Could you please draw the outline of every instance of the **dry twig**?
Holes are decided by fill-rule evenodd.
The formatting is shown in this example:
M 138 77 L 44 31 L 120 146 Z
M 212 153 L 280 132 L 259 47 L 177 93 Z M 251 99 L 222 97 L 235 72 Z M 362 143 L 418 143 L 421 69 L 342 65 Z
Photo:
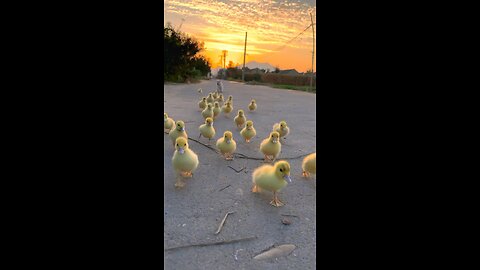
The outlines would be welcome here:
M 250 237 L 238 239 L 223 241 L 216 242 L 210 243 L 204 243 L 187 245 L 164 249 L 164 251 L 174 250 L 184 248 L 197 246 L 202 246 L 219 245 L 233 243 L 244 241 L 252 240 L 257 238 L 257 236 L 254 236 Z
M 228 165 L 227 167 L 231 168 L 233 170 L 237 173 L 239 173 L 245 169 L 247 167 L 244 167 L 239 170 L 237 170 L 232 167 Z
M 297 217 L 299 216 L 287 214 L 282 214 L 280 215 L 284 216 Z
M 225 187 L 218 191 L 222 191 L 227 188 L 231 186 L 232 185 L 229 185 Z
M 218 229 L 215 233 L 215 234 L 219 234 L 219 233 L 223 227 L 225 222 L 228 215 L 231 214 L 236 213 L 234 212 L 228 212 L 225 216 L 220 224 Z

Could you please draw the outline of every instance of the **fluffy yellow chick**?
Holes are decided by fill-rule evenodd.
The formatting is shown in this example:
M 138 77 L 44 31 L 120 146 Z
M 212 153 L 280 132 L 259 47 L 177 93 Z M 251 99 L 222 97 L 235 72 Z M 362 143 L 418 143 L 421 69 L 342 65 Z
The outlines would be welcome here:
M 316 153 L 313 153 L 305 157 L 302 163 L 302 169 L 303 171 L 302 176 L 305 177 L 309 177 L 310 174 L 316 174 Z
M 193 151 L 189 149 L 188 140 L 182 137 L 176 138 L 175 148 L 176 150 L 173 155 L 172 162 L 176 175 L 176 180 L 175 187 L 180 188 L 184 187 L 185 183 L 182 180 L 180 176 L 187 177 L 193 177 L 193 172 L 197 169 L 199 162 L 198 157 Z
M 206 97 L 202 97 L 202 99 L 198 104 L 200 109 L 202 110 L 206 108 L 207 103 L 206 99 L 207 99 Z
M 249 143 L 252 138 L 256 135 L 256 131 L 254 127 L 253 128 L 253 123 L 251 120 L 247 120 L 249 121 L 246 121 L 246 126 L 242 129 L 240 133 L 243 138 L 244 138 L 247 143 Z
M 216 145 L 225 159 L 228 160 L 233 160 L 233 154 L 236 149 L 236 142 L 234 141 L 232 132 L 228 131 L 225 131 L 223 137 L 219 138 L 217 141 Z
M 209 117 L 213 118 L 214 115 L 213 108 L 212 104 L 208 103 L 206 108 L 202 111 L 202 115 L 204 118 L 205 120 L 208 116 Z
M 237 125 L 237 128 L 240 128 L 244 125 L 247 120 L 244 114 L 244 111 L 242 110 L 238 110 L 238 114 L 237 115 L 234 119 L 235 124 Z
M 168 114 L 166 113 L 164 113 L 164 131 L 170 132 L 170 130 L 174 127 L 175 123 L 173 119 L 168 117 Z
M 233 107 L 230 102 L 227 101 L 222 108 L 222 112 L 224 113 L 227 118 L 229 114 L 233 109 Z
M 205 124 L 200 125 L 199 129 L 200 133 L 199 138 L 202 136 L 209 139 L 209 142 L 215 135 L 215 130 L 213 126 L 213 120 L 211 117 L 207 117 L 205 121 Z
M 219 102 L 215 102 L 214 105 L 213 109 L 214 117 L 215 118 L 219 115 L 221 111 L 221 106 L 220 108 Z
M 215 100 L 219 102 L 219 104 L 224 102 L 224 99 L 223 94 L 219 94 L 218 98 Z
M 252 192 L 257 193 L 264 189 L 273 192 L 273 200 L 269 203 L 275 207 L 279 207 L 285 205 L 277 198 L 277 193 L 288 184 L 287 181 L 291 183 L 290 172 L 290 164 L 286 161 L 279 161 L 272 165 L 265 165 L 261 166 L 254 171 L 252 175 L 252 181 L 253 183 Z
M 213 91 L 213 95 L 214 101 L 218 98 L 218 94 L 216 90 L 214 93 Z
M 252 100 L 248 107 L 249 111 L 255 111 L 257 107 L 256 102 L 253 98 Z
M 230 94 L 227 100 L 227 102 L 229 102 L 233 107 L 233 96 L 231 95 Z
M 200 87 L 197 91 L 198 93 L 202 93 L 202 89 Z
M 182 138 L 188 139 L 188 136 L 185 130 L 185 125 L 183 121 L 178 121 L 175 123 L 175 127 L 170 130 L 169 137 L 171 138 L 173 146 L 175 146 L 175 142 L 178 137 L 184 137 Z
M 260 146 L 260 151 L 264 154 L 265 158 L 265 161 L 273 160 L 273 161 L 277 158 L 281 151 L 281 144 L 279 140 L 279 133 L 277 132 L 271 132 L 269 137 L 263 140 Z M 271 159 L 269 158 L 272 157 Z
M 206 100 L 208 104 L 209 103 L 212 103 L 213 105 L 214 99 L 212 92 L 211 94 L 210 92 Z
M 285 138 L 289 133 L 289 127 L 288 127 L 286 122 L 285 121 L 281 121 L 281 122 L 274 124 L 273 129 L 273 131 L 275 131 L 279 133 L 280 137 L 283 137 L 285 140 Z

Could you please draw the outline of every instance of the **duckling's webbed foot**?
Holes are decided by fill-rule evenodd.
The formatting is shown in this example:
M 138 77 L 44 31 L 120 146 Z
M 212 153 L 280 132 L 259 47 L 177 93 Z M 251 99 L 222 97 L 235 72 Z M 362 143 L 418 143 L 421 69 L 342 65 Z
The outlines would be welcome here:
M 309 176 L 309 173 L 305 171 L 303 171 L 302 176 L 306 178 L 310 177 Z
M 274 197 L 272 201 L 271 200 L 270 204 L 276 207 L 280 207 L 284 205 L 284 203 L 279 200 L 277 196 L 276 192 L 274 192 Z
M 251 190 L 253 193 L 258 193 L 262 190 L 256 185 L 254 185 Z
M 178 188 L 182 188 L 186 185 L 185 184 L 182 180 L 178 178 L 175 184 L 175 187 Z

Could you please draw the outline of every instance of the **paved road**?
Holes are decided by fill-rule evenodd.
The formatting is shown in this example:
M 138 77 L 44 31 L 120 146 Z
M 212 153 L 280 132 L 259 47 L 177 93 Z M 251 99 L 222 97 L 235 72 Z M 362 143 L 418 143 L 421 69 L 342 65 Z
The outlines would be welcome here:
M 263 164 L 261 161 L 236 158 L 232 161 L 226 161 L 210 149 L 189 139 L 190 148 L 199 155 L 200 164 L 193 178 L 187 179 L 185 188 L 181 190 L 174 189 L 175 180 L 171 160 L 174 149 L 168 136 L 164 134 L 164 176 L 165 182 L 164 223 L 164 244 L 166 249 L 191 244 L 225 241 L 256 236 L 254 240 L 222 245 L 185 248 L 165 251 L 165 269 L 171 270 L 210 269 L 315 269 L 316 243 L 315 208 L 316 180 L 304 180 L 301 176 L 302 171 L 301 166 L 302 158 L 289 161 L 292 169 L 291 174 L 293 182 L 280 192 L 279 197 L 286 205 L 279 208 L 270 205 L 271 193 L 254 194 L 250 192 L 252 184 L 251 175 L 254 169 Z M 253 157 L 264 157 L 258 150 L 260 141 L 269 134 L 275 122 L 285 120 L 292 131 L 282 147 L 281 157 L 292 157 L 316 151 L 316 114 L 315 94 L 260 86 L 253 86 L 232 82 L 224 82 L 224 92 L 225 98 L 232 94 L 235 114 L 240 108 L 244 110 L 248 119 L 252 119 L 258 135 L 248 145 L 244 142 L 233 122 L 234 113 L 229 120 L 222 115 L 215 121 L 216 137 L 215 141 L 227 130 L 232 131 L 237 144 L 237 152 Z M 197 104 L 202 97 L 215 89 L 215 79 L 196 84 L 164 85 L 164 110 L 175 120 L 182 120 L 186 122 L 186 131 L 191 138 L 197 139 L 199 134 L 198 126 L 204 122 Z M 292 244 L 298 246 L 289 256 L 262 261 L 252 260 L 254 256 L 273 245 Z M 225 214 L 235 210 L 234 214 L 229 215 L 222 230 L 218 235 L 214 234 Z M 257 112 L 249 113 L 247 107 L 252 97 L 258 102 Z M 299 217 L 285 217 L 292 221 L 291 225 L 282 225 L 282 214 L 295 215 Z M 245 166 L 245 170 L 237 173 L 227 166 L 239 169 Z M 204 89 L 202 94 L 197 92 L 198 87 Z M 209 139 L 201 138 L 202 142 L 207 143 Z

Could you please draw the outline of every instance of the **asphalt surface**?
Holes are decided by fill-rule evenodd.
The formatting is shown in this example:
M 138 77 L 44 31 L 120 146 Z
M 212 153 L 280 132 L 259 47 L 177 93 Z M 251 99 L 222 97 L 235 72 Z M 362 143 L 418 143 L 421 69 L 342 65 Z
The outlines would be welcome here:
M 292 181 L 279 194 L 279 199 L 286 205 L 278 208 L 269 204 L 273 196 L 271 192 L 251 193 L 253 170 L 264 164 L 262 161 L 236 158 L 232 161 L 225 161 L 214 151 L 189 139 L 189 146 L 199 157 L 199 165 L 193 177 L 185 180 L 186 184 L 182 190 L 174 188 L 175 178 L 171 160 L 174 149 L 168 135 L 164 133 L 164 183 L 165 197 L 164 206 L 164 243 L 165 249 L 188 245 L 226 241 L 257 236 L 252 240 L 219 245 L 196 246 L 164 251 L 165 269 L 277 269 L 316 269 L 316 220 L 315 216 L 316 200 L 316 175 L 307 180 L 302 177 L 301 165 L 303 158 L 290 160 Z M 214 148 L 216 140 L 227 130 L 232 131 L 237 145 L 236 152 L 252 157 L 262 158 L 259 148 L 260 142 L 270 134 L 274 123 L 285 120 L 290 128 L 290 133 L 282 147 L 279 159 L 316 152 L 316 109 L 315 94 L 298 91 L 271 88 L 266 86 L 256 86 L 224 81 L 224 97 L 233 96 L 233 105 L 234 109 L 228 119 L 222 113 L 214 123 L 216 134 L 210 143 Z M 199 133 L 198 128 L 204 121 L 197 104 L 201 97 L 216 89 L 215 79 L 194 84 L 164 85 L 164 109 L 175 121 L 182 120 L 186 123 L 186 132 L 192 139 L 198 139 Z M 239 109 L 244 109 L 248 121 L 252 120 L 258 135 L 248 144 L 245 143 L 234 123 L 233 119 Z M 277 258 L 259 261 L 252 258 L 268 248 L 283 244 L 292 244 L 297 247 L 290 255 Z M 252 98 L 256 99 L 258 106 L 256 112 L 250 113 L 247 107 Z M 214 234 L 227 212 L 235 212 L 227 217 L 224 227 L 218 235 Z M 290 225 L 281 224 L 284 217 L 290 221 Z M 238 173 L 227 166 L 237 169 L 247 168 Z M 200 141 L 207 144 L 209 140 L 202 137 Z M 202 94 L 197 92 L 198 87 L 204 89 Z M 297 216 L 281 216 L 284 214 Z

